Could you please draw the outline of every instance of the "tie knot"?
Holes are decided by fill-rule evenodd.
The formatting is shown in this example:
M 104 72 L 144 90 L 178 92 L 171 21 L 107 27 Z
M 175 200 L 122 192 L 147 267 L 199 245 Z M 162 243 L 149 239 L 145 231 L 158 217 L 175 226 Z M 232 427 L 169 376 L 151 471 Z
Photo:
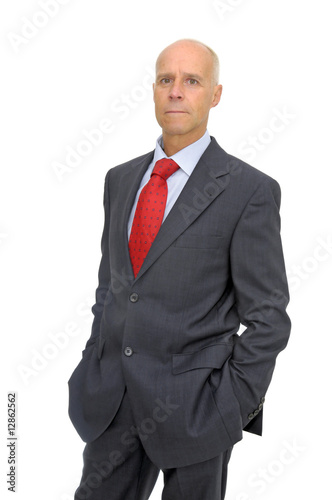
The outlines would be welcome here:
M 152 173 L 151 176 L 155 174 L 160 176 L 161 177 L 166 180 L 180 168 L 178 164 L 173 160 L 171 159 L 164 158 L 162 159 L 157 161 L 155 165 Z

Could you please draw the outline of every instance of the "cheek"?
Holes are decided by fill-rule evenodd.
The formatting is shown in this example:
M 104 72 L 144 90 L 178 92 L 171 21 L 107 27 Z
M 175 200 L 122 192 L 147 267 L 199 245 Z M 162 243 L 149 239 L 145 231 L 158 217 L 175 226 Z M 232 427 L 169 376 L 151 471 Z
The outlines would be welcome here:
M 202 117 L 204 117 L 208 116 L 211 108 L 210 104 L 211 104 L 210 100 L 208 100 L 206 99 L 200 103 L 199 111 L 199 115 Z
M 205 95 L 198 95 L 192 96 L 188 95 L 188 101 L 189 105 L 194 113 L 198 116 L 201 116 L 206 114 L 210 108 L 209 109 L 210 102 Z
M 153 92 L 153 99 L 155 103 L 158 103 L 160 100 L 160 94 L 157 89 Z
M 155 99 L 154 101 L 155 113 L 157 116 L 162 114 L 161 110 L 162 110 L 161 104 L 159 99 Z

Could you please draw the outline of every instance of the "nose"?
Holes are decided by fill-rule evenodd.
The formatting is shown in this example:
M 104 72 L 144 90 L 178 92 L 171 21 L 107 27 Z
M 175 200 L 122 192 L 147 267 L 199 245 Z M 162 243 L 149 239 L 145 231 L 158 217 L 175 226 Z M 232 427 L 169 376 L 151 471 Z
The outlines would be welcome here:
M 169 99 L 172 100 L 179 100 L 183 99 L 183 92 L 179 83 L 175 82 L 174 82 L 170 90 L 169 95 Z

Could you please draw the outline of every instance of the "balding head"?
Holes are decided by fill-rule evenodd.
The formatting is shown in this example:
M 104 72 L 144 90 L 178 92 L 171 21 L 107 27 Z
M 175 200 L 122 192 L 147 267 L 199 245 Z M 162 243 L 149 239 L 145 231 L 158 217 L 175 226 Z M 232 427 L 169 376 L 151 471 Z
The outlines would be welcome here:
M 219 84 L 219 74 L 220 68 L 219 59 L 217 55 L 210 47 L 203 43 L 197 40 L 191 39 L 181 39 L 166 47 L 159 55 L 156 61 L 156 73 L 158 73 L 158 67 L 162 57 L 172 50 L 183 47 L 192 48 L 200 49 L 204 53 L 206 54 L 206 61 L 209 61 L 211 65 L 211 82 L 213 86 Z

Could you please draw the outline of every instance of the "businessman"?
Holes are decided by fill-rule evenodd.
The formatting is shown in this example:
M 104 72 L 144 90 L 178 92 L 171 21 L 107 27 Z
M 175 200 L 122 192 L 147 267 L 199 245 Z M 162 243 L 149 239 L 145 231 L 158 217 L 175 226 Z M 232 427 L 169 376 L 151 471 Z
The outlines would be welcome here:
M 207 131 L 209 111 L 220 102 L 222 87 L 218 81 L 219 65 L 217 55 L 204 44 L 191 40 L 179 40 L 163 50 L 156 62 L 156 79 L 153 87 L 156 117 L 162 132 L 153 151 L 109 170 L 106 176 L 104 190 L 105 221 L 101 244 L 102 254 L 91 335 L 79 364 L 69 380 L 69 414 L 76 429 L 85 442 L 83 475 L 74 500 L 148 500 L 161 469 L 164 476 L 163 500 L 221 500 L 225 495 L 227 468 L 233 445 L 241 439 L 244 430 L 260 435 L 262 431 L 262 410 L 277 356 L 287 345 L 291 324 L 286 313 L 288 294 L 280 235 L 280 188 L 275 180 L 224 151 Z M 245 328 L 242 334 L 238 334 L 241 323 Z

